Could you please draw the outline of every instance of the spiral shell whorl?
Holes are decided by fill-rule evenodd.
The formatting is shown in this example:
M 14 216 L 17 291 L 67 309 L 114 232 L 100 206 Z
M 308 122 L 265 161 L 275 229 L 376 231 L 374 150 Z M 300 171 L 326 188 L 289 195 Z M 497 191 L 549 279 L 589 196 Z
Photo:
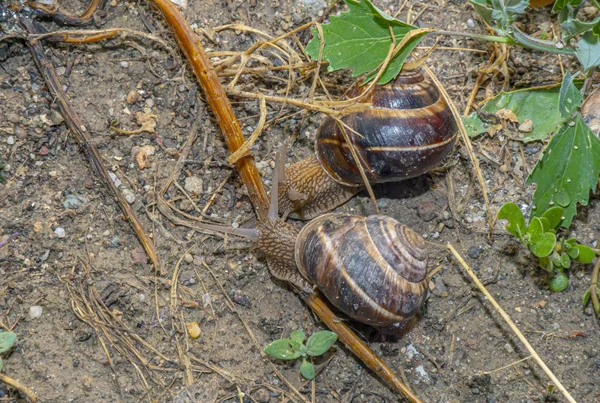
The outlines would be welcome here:
M 432 81 L 426 78 L 419 72 L 408 72 L 400 75 L 392 82 L 383 86 L 377 86 L 362 101 L 373 103 L 371 109 L 345 116 L 342 120 L 360 135 L 346 129 L 346 131 L 358 154 L 370 183 L 376 183 L 402 180 L 418 176 L 437 166 L 452 148 L 458 134 L 458 125 L 446 101 Z M 330 177 L 340 183 L 348 185 L 363 183 L 360 173 L 350 152 L 350 148 L 336 122 L 328 118 L 318 131 L 315 144 L 317 157 Z
M 303 275 L 312 280 L 334 305 L 347 314 L 360 322 L 378 326 L 389 326 L 403 321 L 415 315 L 424 301 L 426 285 L 426 258 L 423 239 L 407 227 L 388 217 L 380 216 L 363 217 L 338 214 L 329 214 L 317 218 L 303 228 L 296 242 L 296 262 Z

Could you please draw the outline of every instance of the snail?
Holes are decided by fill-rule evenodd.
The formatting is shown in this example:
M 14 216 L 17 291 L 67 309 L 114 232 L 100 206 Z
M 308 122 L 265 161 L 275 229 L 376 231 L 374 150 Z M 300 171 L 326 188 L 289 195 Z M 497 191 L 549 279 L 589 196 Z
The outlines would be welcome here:
M 411 71 L 400 74 L 394 81 L 383 86 L 377 86 L 363 99 L 373 104 L 369 110 L 344 116 L 341 120 L 359 134 L 346 130 L 351 142 L 356 150 L 369 182 L 378 183 L 404 180 L 421 175 L 438 165 L 452 148 L 458 134 L 458 125 L 446 101 L 434 83 L 419 71 Z M 285 178 L 281 181 L 279 206 L 284 216 L 308 220 L 327 212 L 344 203 L 361 190 L 363 181 L 348 144 L 335 121 L 329 117 L 319 129 L 315 141 L 315 155 L 295 163 L 285 169 Z
M 333 305 L 352 318 L 360 322 L 379 327 L 388 327 L 396 325 L 415 315 L 424 301 L 427 287 L 425 243 L 421 236 L 392 218 L 380 215 L 366 217 L 332 213 L 323 215 L 311 221 L 300 230 L 278 217 L 278 179 L 283 167 L 283 158 L 279 152 L 274 170 L 269 215 L 254 228 L 233 228 L 201 223 L 200 228 L 234 234 L 253 240 L 265 257 L 271 274 L 275 277 L 292 283 L 307 293 L 314 293 L 317 287 Z

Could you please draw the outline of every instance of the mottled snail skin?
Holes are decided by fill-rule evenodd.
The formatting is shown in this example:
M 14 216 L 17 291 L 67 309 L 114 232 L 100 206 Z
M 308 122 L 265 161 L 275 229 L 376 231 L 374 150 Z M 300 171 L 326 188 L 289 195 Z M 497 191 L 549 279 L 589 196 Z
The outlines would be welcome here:
M 393 326 L 408 319 L 416 314 L 424 302 L 427 285 L 427 267 L 424 239 L 407 227 L 389 217 L 379 215 L 366 217 L 337 214 L 327 214 L 314 219 L 301 230 L 295 244 L 296 264 L 301 273 L 315 284 L 333 305 L 357 321 L 371 325 L 384 327 Z
M 438 165 L 453 147 L 458 134 L 458 125 L 446 101 L 432 81 L 425 78 L 420 71 L 412 71 L 400 75 L 392 82 L 383 86 L 377 86 L 361 101 L 372 103 L 372 107 L 365 111 L 347 115 L 341 119 L 361 135 L 345 129 L 357 153 L 370 184 L 403 180 L 422 175 Z M 311 219 L 342 204 L 360 190 L 363 180 L 351 154 L 350 148 L 336 122 L 328 118 L 319 130 L 315 141 L 316 159 L 296 163 L 286 169 L 285 187 L 280 186 L 282 211 L 291 213 L 290 218 Z M 324 174 L 331 178 L 335 183 L 326 182 Z M 311 165 L 317 161 L 321 170 Z M 303 170 L 308 170 L 307 174 L 298 174 Z M 309 193 L 302 189 L 313 189 Z

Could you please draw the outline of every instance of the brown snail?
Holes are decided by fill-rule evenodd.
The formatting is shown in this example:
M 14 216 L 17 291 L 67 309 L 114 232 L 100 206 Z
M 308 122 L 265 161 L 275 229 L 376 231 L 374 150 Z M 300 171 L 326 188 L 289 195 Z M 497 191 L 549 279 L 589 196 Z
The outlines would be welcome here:
M 315 285 L 333 305 L 357 321 L 376 326 L 389 327 L 400 323 L 415 315 L 424 301 L 427 283 L 425 245 L 422 237 L 390 217 L 379 215 L 365 217 L 342 214 L 327 214 L 314 219 L 300 230 L 278 218 L 278 172 L 283 166 L 282 158 L 278 158 L 273 176 L 273 186 L 269 216 L 254 228 L 232 228 L 202 224 L 202 228 L 239 235 L 255 241 L 258 248 L 265 256 L 271 273 L 275 277 L 292 283 L 308 293 L 313 293 Z
M 419 71 L 402 72 L 394 81 L 383 86 L 375 86 L 363 101 L 372 103 L 372 107 L 365 111 L 347 115 L 341 119 L 361 135 L 346 131 L 357 153 L 370 183 L 398 181 L 419 176 L 437 166 L 452 148 L 458 134 L 458 125 L 445 99 L 434 83 Z M 318 131 L 315 143 L 316 155 L 300 161 L 285 169 L 285 177 L 279 187 L 280 196 L 279 205 L 283 214 L 294 218 L 311 219 L 344 203 L 361 190 L 363 182 L 358 168 L 340 129 L 334 119 L 327 119 Z

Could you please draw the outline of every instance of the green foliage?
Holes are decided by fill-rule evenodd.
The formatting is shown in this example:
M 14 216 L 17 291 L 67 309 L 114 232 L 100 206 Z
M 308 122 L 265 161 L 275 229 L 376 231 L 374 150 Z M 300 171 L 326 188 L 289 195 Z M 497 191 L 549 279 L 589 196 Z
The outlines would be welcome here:
M 395 39 L 396 44 L 400 43 L 405 36 L 416 27 L 400 21 L 384 13 L 376 7 L 368 0 L 345 0 L 349 10 L 337 16 L 332 16 L 329 23 L 322 25 L 323 34 L 324 38 L 319 38 L 317 29 L 313 29 L 313 38 L 306 47 L 306 51 L 313 60 L 318 60 L 321 40 L 325 41 L 323 52 L 323 58 L 329 62 L 328 71 L 333 71 L 346 68 L 351 68 L 353 77 L 366 73 L 373 73 L 367 77 L 367 82 L 375 77 L 374 71 L 385 59 Z M 418 43 L 426 31 L 410 39 L 400 51 L 393 57 L 379 80 L 379 84 L 385 84 L 397 76 L 401 69 L 406 58 Z M 390 32 L 390 28 L 393 33 L 393 38 Z
M 296 330 L 291 333 L 289 338 L 285 338 L 274 341 L 265 347 L 264 352 L 275 358 L 283 360 L 294 360 L 300 357 L 303 359 L 300 369 L 301 375 L 307 379 L 314 379 L 315 375 L 314 365 L 306 357 L 315 357 L 324 354 L 337 341 L 337 334 L 329 331 L 319 331 L 310 336 L 305 346 L 304 341 L 306 337 L 302 330 Z
M 565 208 L 563 226 L 568 227 L 576 213 L 577 202 L 584 206 L 588 204 L 590 190 L 595 192 L 600 172 L 600 140 L 593 133 L 585 123 L 580 113 L 576 112 L 561 128 L 558 133 L 554 136 L 530 175 L 527 182 L 537 184 L 532 203 L 534 216 L 540 216 L 542 212 L 555 205 Z M 562 86 L 573 86 L 566 75 Z M 576 107 L 580 107 L 581 97 L 572 100 L 580 103 Z
M 484 21 L 489 25 L 500 35 L 521 46 L 545 52 L 575 55 L 579 60 L 585 71 L 600 66 L 600 17 L 590 21 L 582 21 L 576 18 L 581 0 L 557 0 L 552 10 L 559 13 L 561 27 L 561 39 L 557 41 L 548 41 L 533 37 L 519 30 L 514 24 L 517 17 L 524 12 L 529 0 L 470 0 Z M 581 35 L 576 47 L 571 46 L 576 35 Z
M 487 115 L 492 115 L 503 109 L 507 109 L 513 112 L 521 122 L 529 118 L 533 124 L 533 130 L 523 136 L 520 140 L 527 143 L 544 139 L 551 133 L 556 132 L 566 120 L 559 112 L 560 86 L 540 87 L 501 93 L 489 100 L 480 110 L 462 118 L 468 133 L 472 138 L 488 131 L 494 123 L 484 117 Z
M 16 343 L 17 341 L 17 335 L 12 332 L 0 332 L 0 355 L 9 352 Z M 0 371 L 2 370 L 3 364 L 1 357 L 0 360 Z
M 595 250 L 587 246 L 576 243 L 576 238 L 565 239 L 564 237 L 557 238 L 556 231 L 565 220 L 563 207 L 557 206 L 552 207 L 542 212 L 539 217 L 533 217 L 528 226 L 519 207 L 514 203 L 510 202 L 503 205 L 499 211 L 497 217 L 508 221 L 505 227 L 510 233 L 518 238 L 539 260 L 539 266 L 547 271 L 547 280 L 550 290 L 557 292 L 563 291 L 568 285 L 568 278 L 564 272 L 571 267 L 573 260 L 584 264 L 591 263 L 596 254 Z

